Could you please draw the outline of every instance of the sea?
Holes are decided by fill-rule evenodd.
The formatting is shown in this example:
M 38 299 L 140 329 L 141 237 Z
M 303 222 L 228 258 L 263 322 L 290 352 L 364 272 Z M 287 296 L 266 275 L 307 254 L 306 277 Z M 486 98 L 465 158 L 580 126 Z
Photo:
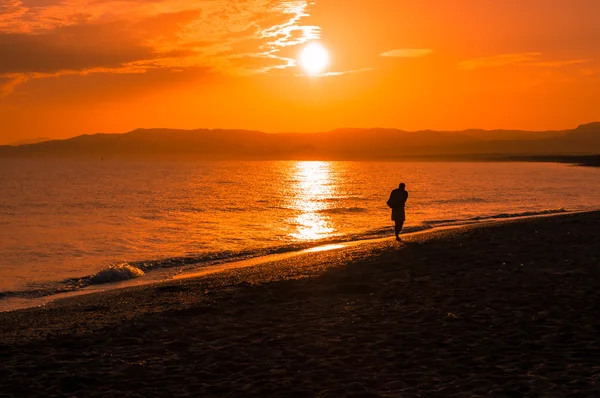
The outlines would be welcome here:
M 15 298 L 22 308 L 27 301 L 67 292 L 84 291 L 92 286 L 160 274 L 162 279 L 190 270 L 278 253 L 289 253 L 328 244 L 381 238 L 393 235 L 393 226 L 386 203 L 391 190 L 404 181 L 409 192 L 405 232 L 415 232 L 443 226 L 475 223 L 507 218 L 600 209 L 600 169 L 552 163 L 392 162 L 310 161 L 213 161 L 158 159 L 112 159 L 2 158 L 0 162 L 0 310 L 14 309 Z

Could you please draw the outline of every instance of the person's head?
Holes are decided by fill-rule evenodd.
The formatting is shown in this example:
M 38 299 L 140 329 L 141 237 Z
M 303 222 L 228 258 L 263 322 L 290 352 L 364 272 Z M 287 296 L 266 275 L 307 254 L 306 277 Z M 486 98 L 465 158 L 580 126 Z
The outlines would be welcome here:
M 405 188 L 405 183 L 400 183 L 399 185 L 399 189 L 400 189 L 404 190 Z

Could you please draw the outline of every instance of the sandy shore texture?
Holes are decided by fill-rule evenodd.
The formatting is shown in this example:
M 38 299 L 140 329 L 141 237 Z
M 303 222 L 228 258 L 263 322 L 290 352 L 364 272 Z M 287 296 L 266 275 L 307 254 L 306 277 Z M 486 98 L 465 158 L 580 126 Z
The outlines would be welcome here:
M 391 240 L 327 252 L 313 253 L 282 261 L 202 277 L 81 297 L 39 308 L 0 314 L 0 397 L 68 396 L 73 397 L 227 396 L 242 397 L 600 397 L 600 211 L 497 223 L 410 236 L 401 245 Z

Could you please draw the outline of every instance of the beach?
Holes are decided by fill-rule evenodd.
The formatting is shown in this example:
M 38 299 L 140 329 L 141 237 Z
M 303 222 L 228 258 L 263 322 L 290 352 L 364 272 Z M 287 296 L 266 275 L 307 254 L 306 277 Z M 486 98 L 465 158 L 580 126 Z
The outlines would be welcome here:
M 0 313 L 0 397 L 188 396 L 329 397 L 600 397 L 600 211 L 479 224 L 406 236 L 401 244 L 392 239 L 297 256 L 274 262 L 202 276 L 72 298 L 38 308 Z

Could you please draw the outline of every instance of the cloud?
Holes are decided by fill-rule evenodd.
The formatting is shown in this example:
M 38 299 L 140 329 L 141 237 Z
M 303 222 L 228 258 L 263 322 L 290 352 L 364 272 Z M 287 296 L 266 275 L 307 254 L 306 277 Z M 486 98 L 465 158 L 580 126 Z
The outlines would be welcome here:
M 488 57 L 471 59 L 459 62 L 458 67 L 461 69 L 470 70 L 474 70 L 482 68 L 498 67 L 518 64 L 516 65 L 553 68 L 551 67 L 560 67 L 589 62 L 585 59 L 567 60 L 559 60 L 549 61 L 539 60 L 543 53 L 531 52 L 529 53 L 520 53 L 496 55 Z
M 494 67 L 527 62 L 535 61 L 542 53 L 525 53 L 505 54 L 466 60 L 459 63 L 458 68 L 470 70 L 488 67 Z
M 580 72 L 583 76 L 590 77 L 600 77 L 600 68 L 588 67 L 589 68 L 584 68 L 580 70 Z
M 574 60 L 544 61 L 527 63 L 527 65 L 532 66 L 537 66 L 541 67 L 554 68 L 567 66 L 585 63 L 591 61 L 588 59 L 578 59 Z
M 282 56 L 280 50 L 320 38 L 320 27 L 301 24 L 302 20 L 309 15 L 309 9 L 314 0 L 201 0 L 193 2 L 180 0 L 0 0 L 0 78 L 3 82 L 4 91 L 14 88 L 19 82 L 50 76 L 97 73 L 140 73 L 155 69 L 170 69 L 201 68 L 219 73 L 264 73 L 274 69 L 295 67 L 295 60 Z
M 25 23 L 22 19 L 27 12 L 27 8 L 22 5 L 21 1 L 15 0 L 0 0 L 0 31 L 10 31 L 14 30 L 18 31 L 21 30 L 26 29 Z
M 431 49 L 396 49 L 394 50 L 388 51 L 380 54 L 380 56 L 387 57 L 408 58 L 412 58 L 423 57 L 432 53 L 434 51 Z
M 373 68 L 362 68 L 358 69 L 339 71 L 333 71 L 318 73 L 320 74 L 309 75 L 306 73 L 297 73 L 292 76 L 298 77 L 306 77 L 308 76 L 312 78 L 331 77 L 340 76 L 365 72 L 373 71 Z
M 23 73 L 54 73 L 62 71 L 84 70 L 92 68 L 118 68 L 128 63 L 142 59 L 150 59 L 156 56 L 152 48 L 138 43 L 126 33 L 122 26 L 113 23 L 100 25 L 75 25 L 56 29 L 40 34 L 33 35 L 20 33 L 14 34 L 0 34 L 0 53 L 4 55 L 0 63 L 0 74 Z
M 352 74 L 364 72 L 372 71 L 375 69 L 371 68 L 363 68 L 359 69 L 343 71 L 340 71 L 326 72 L 322 74 L 316 76 L 340 76 L 348 74 Z
M 13 90 L 15 86 L 28 80 L 27 76 L 23 74 L 8 74 L 0 77 L 0 98 L 9 95 Z

